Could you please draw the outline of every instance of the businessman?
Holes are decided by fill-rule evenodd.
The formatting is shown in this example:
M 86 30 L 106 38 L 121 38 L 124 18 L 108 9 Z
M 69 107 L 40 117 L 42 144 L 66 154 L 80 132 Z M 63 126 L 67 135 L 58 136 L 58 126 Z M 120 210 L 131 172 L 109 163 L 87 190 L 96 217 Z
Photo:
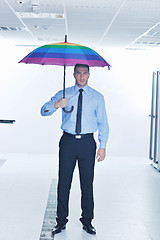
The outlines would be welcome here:
M 99 162 L 104 160 L 106 155 L 106 145 L 108 138 L 109 130 L 104 98 L 99 92 L 88 86 L 88 80 L 90 76 L 89 65 L 77 64 L 75 66 L 73 75 L 75 79 L 75 85 L 66 89 L 66 98 L 62 98 L 63 92 L 61 91 L 54 95 L 49 102 L 45 103 L 41 109 L 41 116 L 48 116 L 54 113 L 58 108 L 70 110 L 72 105 L 74 108 L 71 113 L 62 112 L 62 122 L 61 129 L 64 131 L 59 143 L 59 172 L 57 200 L 57 224 L 53 230 L 52 235 L 59 233 L 66 228 L 68 213 L 69 196 L 72 180 L 72 178 L 76 162 L 78 163 L 81 191 L 81 206 L 82 212 L 80 220 L 85 231 L 90 234 L 96 234 L 96 230 L 92 225 L 92 220 L 94 217 L 94 209 L 93 186 L 94 173 L 95 157 Z M 94 139 L 93 133 L 97 131 L 98 129 L 98 134 L 99 146 L 96 154 L 97 145 Z

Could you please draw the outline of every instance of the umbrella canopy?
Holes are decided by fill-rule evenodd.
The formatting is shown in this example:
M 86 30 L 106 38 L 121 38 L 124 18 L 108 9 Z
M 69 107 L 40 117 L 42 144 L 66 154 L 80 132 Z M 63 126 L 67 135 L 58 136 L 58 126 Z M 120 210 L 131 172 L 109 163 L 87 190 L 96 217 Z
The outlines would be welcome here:
M 35 64 L 48 65 L 73 66 L 77 64 L 77 63 L 82 64 L 86 64 L 92 67 L 103 67 L 107 66 L 109 70 L 110 68 L 110 64 L 105 61 L 99 54 L 90 48 L 77 44 L 66 42 L 60 42 L 62 43 L 57 43 L 45 45 L 42 46 L 37 48 L 30 53 L 20 61 L 19 62 Z
M 85 64 L 90 66 L 91 67 L 103 67 L 107 66 L 109 70 L 111 65 L 104 60 L 99 54 L 90 48 L 87 47 L 82 45 L 67 42 L 67 35 L 65 35 L 65 42 L 56 43 L 45 45 L 42 46 L 37 48 L 30 53 L 20 61 L 18 62 L 21 63 L 31 64 L 52 65 L 57 65 L 64 66 L 64 72 L 63 93 L 63 98 L 65 98 L 65 76 L 66 66 L 74 66 L 77 64 Z M 63 108 L 63 112 L 69 113 L 73 111 L 73 105 L 70 111 L 68 111 Z

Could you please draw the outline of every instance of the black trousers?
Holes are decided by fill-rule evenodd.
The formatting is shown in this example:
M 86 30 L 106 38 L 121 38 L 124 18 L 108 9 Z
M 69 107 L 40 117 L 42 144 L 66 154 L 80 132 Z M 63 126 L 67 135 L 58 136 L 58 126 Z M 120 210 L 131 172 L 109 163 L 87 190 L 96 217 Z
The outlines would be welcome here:
M 61 223 L 63 224 L 67 223 L 69 197 L 72 180 L 74 170 L 77 160 L 78 162 L 79 174 L 80 178 L 81 194 L 81 202 L 82 216 L 80 220 L 84 225 L 90 223 L 94 216 L 93 212 L 94 207 L 93 192 L 94 167 L 95 163 L 96 143 L 94 139 L 92 134 L 83 136 L 80 140 L 71 135 L 64 133 L 61 138 L 59 144 L 59 170 L 58 193 L 57 216 L 57 223 Z

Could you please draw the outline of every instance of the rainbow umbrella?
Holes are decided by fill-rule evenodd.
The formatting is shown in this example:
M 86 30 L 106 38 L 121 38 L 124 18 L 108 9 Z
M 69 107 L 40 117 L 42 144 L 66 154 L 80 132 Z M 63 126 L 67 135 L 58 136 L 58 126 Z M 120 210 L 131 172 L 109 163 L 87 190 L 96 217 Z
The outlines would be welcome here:
M 66 66 L 74 66 L 77 64 L 86 64 L 90 66 L 91 67 L 103 67 L 107 66 L 109 70 L 111 65 L 104 60 L 97 52 L 88 47 L 81 45 L 67 42 L 67 36 L 65 36 L 65 42 L 56 43 L 45 45 L 42 46 L 37 48 L 30 53 L 20 61 L 18 62 L 21 63 L 31 64 L 52 65 L 57 65 L 64 66 L 64 73 L 63 94 L 63 98 L 65 98 L 65 78 Z M 73 111 L 73 105 L 71 109 L 69 112 Z M 63 111 L 67 112 L 64 108 Z

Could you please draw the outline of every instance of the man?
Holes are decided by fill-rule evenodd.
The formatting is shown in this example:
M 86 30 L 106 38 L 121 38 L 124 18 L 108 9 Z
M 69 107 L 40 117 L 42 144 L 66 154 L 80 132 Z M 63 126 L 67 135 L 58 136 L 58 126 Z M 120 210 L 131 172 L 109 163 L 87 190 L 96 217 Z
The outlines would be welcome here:
M 93 213 L 94 208 L 93 193 L 93 182 L 94 174 L 95 154 L 98 161 L 103 161 L 106 155 L 105 150 L 109 131 L 104 99 L 103 95 L 92 88 L 88 86 L 88 80 L 90 76 L 88 65 L 76 64 L 75 66 L 73 75 L 75 79 L 75 85 L 66 89 L 66 98 L 62 98 L 62 91 L 59 91 L 50 101 L 43 105 L 41 112 L 42 116 L 47 116 L 52 114 L 59 108 L 65 108 L 68 112 L 73 105 L 74 109 L 71 113 L 62 112 L 62 124 L 61 126 L 63 133 L 59 143 L 59 170 L 58 193 L 57 216 L 57 224 L 52 232 L 53 235 L 60 232 L 66 228 L 66 224 L 68 221 L 68 203 L 73 173 L 77 160 L 80 174 L 81 198 L 81 204 L 82 214 L 80 220 L 83 226 L 83 228 L 87 233 L 96 234 L 96 231 L 91 222 L 94 216 Z M 96 143 L 93 137 L 93 133 L 97 131 L 98 128 L 98 137 L 100 145 L 96 156 Z

